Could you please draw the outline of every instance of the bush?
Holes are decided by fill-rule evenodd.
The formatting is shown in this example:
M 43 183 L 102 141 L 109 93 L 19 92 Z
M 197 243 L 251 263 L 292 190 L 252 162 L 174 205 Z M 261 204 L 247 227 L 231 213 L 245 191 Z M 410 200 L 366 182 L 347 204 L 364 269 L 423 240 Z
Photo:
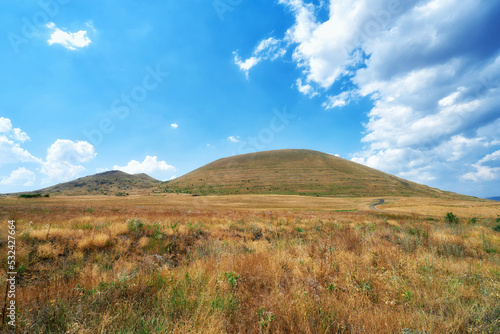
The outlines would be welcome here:
M 224 274 L 227 279 L 229 284 L 235 289 L 238 283 L 239 278 L 240 280 L 240 275 L 237 274 L 232 272 L 227 272 Z
M 18 196 L 20 197 L 18 198 L 24 198 L 29 199 L 34 198 L 38 198 L 42 197 L 42 194 L 22 194 Z
M 459 218 L 451 212 L 447 212 L 445 216 L 446 223 L 447 222 L 451 224 L 458 224 L 459 222 Z
M 139 219 L 133 219 L 128 222 L 128 225 L 129 231 L 134 232 L 138 231 L 142 231 L 142 230 L 144 226 L 143 222 Z
M 474 225 L 478 222 L 478 218 L 476 217 L 471 218 L 469 220 L 469 224 L 473 224 Z
M 499 232 L 500 232 L 500 216 L 499 218 L 496 218 L 495 223 L 496 221 L 496 225 L 493 228 L 494 231 Z

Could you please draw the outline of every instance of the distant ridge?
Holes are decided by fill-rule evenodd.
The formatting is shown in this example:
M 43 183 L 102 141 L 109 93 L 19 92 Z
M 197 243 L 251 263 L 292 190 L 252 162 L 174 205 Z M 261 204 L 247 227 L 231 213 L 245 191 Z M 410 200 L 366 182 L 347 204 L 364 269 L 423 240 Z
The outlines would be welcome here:
M 178 192 L 202 195 L 257 194 L 275 194 L 321 196 L 372 197 L 381 196 L 420 196 L 442 198 L 468 198 L 465 196 L 443 191 L 399 178 L 351 161 L 317 151 L 296 149 L 287 149 L 254 153 L 241 155 L 220 159 L 195 170 L 185 175 L 163 184 L 164 192 Z
M 489 200 L 500 201 L 500 196 L 498 197 L 494 197 L 488 198 Z
M 77 180 L 59 184 L 54 186 L 38 190 L 30 193 L 38 193 L 54 195 L 116 195 L 123 196 L 135 194 L 147 194 L 158 187 L 161 182 L 145 174 L 137 174 L 133 175 L 120 171 L 108 171 L 105 172 L 77 179 Z

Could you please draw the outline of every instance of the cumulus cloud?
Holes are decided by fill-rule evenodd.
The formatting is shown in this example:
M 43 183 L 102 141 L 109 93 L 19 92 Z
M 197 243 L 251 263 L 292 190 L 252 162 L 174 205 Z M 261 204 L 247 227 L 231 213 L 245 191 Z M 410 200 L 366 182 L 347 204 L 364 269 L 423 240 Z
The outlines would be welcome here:
M 96 155 L 94 147 L 87 142 L 83 141 L 74 142 L 70 140 L 64 140 L 60 139 L 54 142 L 47 150 L 47 155 L 45 159 L 41 159 L 34 156 L 22 147 L 22 144 L 30 140 L 29 136 L 19 128 L 14 128 L 10 119 L 4 117 L 0 117 L 0 161 L 0 166 L 7 164 L 35 163 L 40 165 L 39 171 L 46 176 L 43 182 L 63 182 L 77 177 L 82 172 L 86 170 L 82 164 L 87 163 L 93 159 Z M 36 178 L 35 173 L 24 167 L 20 167 L 7 176 L 1 177 L 0 180 L 1 185 L 18 186 L 30 186 L 34 184 Z
M 29 141 L 30 139 L 28 135 L 20 129 L 18 128 L 14 128 L 16 129 L 13 129 L 14 134 L 13 135 L 14 139 L 20 142 L 22 142 Z
M 130 161 L 127 165 L 123 167 L 116 165 L 112 168 L 115 170 L 119 170 L 131 174 L 145 173 L 150 175 L 156 173 L 160 173 L 171 172 L 175 171 L 175 167 L 169 165 L 164 161 L 158 161 L 158 158 L 155 156 L 146 156 L 145 160 L 142 163 L 138 161 L 134 160 Z
M 35 157 L 30 153 L 26 150 L 21 147 L 20 144 L 3 136 L 0 135 L 0 156 L 2 157 L 0 160 L 0 166 L 4 164 L 15 163 L 40 162 L 41 160 Z
M 12 124 L 10 119 L 2 117 L 0 117 L 0 133 L 6 133 L 12 130 Z
M 177 129 L 178 128 L 178 124 L 176 123 L 172 123 L 171 126 L 173 129 Z
M 464 180 L 477 182 L 480 181 L 491 181 L 500 178 L 500 149 L 494 152 L 485 156 L 476 163 L 471 166 L 476 170 L 466 173 L 460 177 Z
M 281 39 L 293 52 L 292 58 L 302 73 L 295 83 L 301 93 L 313 97 L 317 91 L 327 91 L 327 99 L 322 106 L 326 109 L 347 107 L 354 97 L 371 99 L 374 107 L 369 111 L 363 139 L 365 149 L 352 155 L 352 160 L 405 177 L 434 185 L 454 184 L 457 191 L 456 181 L 468 179 L 476 182 L 491 181 L 481 189 L 497 191 L 499 178 L 497 167 L 481 163 L 481 158 L 499 149 L 500 140 L 500 35 L 490 33 L 499 29 L 500 3 L 483 0 L 428 0 L 406 1 L 368 0 L 338 0 L 317 6 L 300 0 L 279 0 L 294 15 L 295 21 Z M 321 21 L 318 13 L 322 6 L 328 6 L 328 17 Z M 340 83 L 344 91 L 337 90 Z M 475 188 L 467 186 L 469 193 Z
M 70 50 L 75 51 L 79 49 L 83 48 L 91 44 L 91 40 L 87 35 L 87 30 L 81 30 L 77 32 L 66 32 L 56 27 L 54 23 L 51 22 L 47 24 L 47 28 L 51 30 L 51 35 L 48 41 L 48 45 L 59 44 Z M 89 23 L 85 24 L 90 28 L 94 30 L 93 26 Z
M 0 185 L 17 186 L 33 186 L 35 181 L 36 177 L 35 173 L 29 170 L 24 167 L 22 167 L 15 170 L 7 177 L 2 177 L 0 180 Z
M 30 140 L 29 136 L 23 131 L 19 128 L 13 128 L 11 120 L 7 118 L 1 117 L 0 118 L 0 135 L 7 136 L 12 139 L 19 142 L 23 143 Z
M 239 140 L 239 136 L 232 136 L 228 137 L 228 140 L 231 142 L 236 143 L 240 142 Z
M 4 117 L 0 117 L 0 156 L 2 157 L 0 160 L 0 166 L 5 164 L 16 163 L 38 162 L 42 161 L 35 157 L 26 150 L 21 147 L 21 144 L 31 139 L 29 137 L 25 132 L 18 128 L 13 128 L 11 120 Z
M 253 51 L 252 56 L 244 60 L 241 59 L 237 51 L 233 52 L 235 64 L 244 72 L 247 78 L 250 70 L 252 68 L 256 65 L 263 60 L 270 60 L 272 61 L 280 57 L 282 57 L 287 53 L 286 48 L 283 44 L 283 41 L 271 37 L 261 41 Z
M 92 160 L 96 155 L 94 146 L 85 141 L 74 142 L 70 140 L 65 140 L 59 139 L 48 148 L 46 160 L 42 164 L 41 173 L 45 174 L 48 178 L 46 181 L 56 181 L 61 182 L 76 178 L 81 173 L 87 169 L 81 163 L 86 163 Z

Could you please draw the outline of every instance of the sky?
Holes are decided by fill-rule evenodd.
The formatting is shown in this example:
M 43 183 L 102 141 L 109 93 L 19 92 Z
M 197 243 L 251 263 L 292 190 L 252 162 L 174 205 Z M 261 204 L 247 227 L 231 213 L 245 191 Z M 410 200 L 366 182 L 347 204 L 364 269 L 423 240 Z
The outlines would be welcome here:
M 500 197 L 500 2 L 485 0 L 312 0 L 155 0 L 131 1 L 24 0 L 0 4 L 0 193 L 29 191 L 105 171 L 118 169 L 130 173 L 146 173 L 160 180 L 176 178 L 218 158 L 258 151 L 291 148 L 311 149 L 333 154 L 417 182 L 442 189 L 479 197 Z

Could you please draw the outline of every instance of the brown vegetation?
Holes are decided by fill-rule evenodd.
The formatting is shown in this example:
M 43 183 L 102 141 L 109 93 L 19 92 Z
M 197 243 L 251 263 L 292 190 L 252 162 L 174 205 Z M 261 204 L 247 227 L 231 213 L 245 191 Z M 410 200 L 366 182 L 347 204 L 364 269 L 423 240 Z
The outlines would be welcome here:
M 495 333 L 500 327 L 500 233 L 493 231 L 498 215 L 480 215 L 482 206 L 500 213 L 500 205 L 491 207 L 491 202 L 473 203 L 477 216 L 462 217 L 457 224 L 447 224 L 442 216 L 427 215 L 423 212 L 403 213 L 395 212 L 405 199 L 389 199 L 390 212 L 367 210 L 373 199 L 309 199 L 305 208 L 300 204 L 303 197 L 263 196 L 200 198 L 173 195 L 164 197 L 102 198 L 55 198 L 27 201 L 16 199 L 0 199 L 2 220 L 17 219 L 17 234 L 19 329 L 31 333 L 302 333 L 439 333 Z M 0 253 L 5 254 L 5 226 L 1 226 Z M 2 264 L 0 278 L 4 282 L 6 267 Z
M 316 151 L 300 149 L 288 149 L 253 153 L 234 156 L 215 161 L 176 179 L 165 183 L 164 192 L 187 193 L 202 195 L 255 194 L 272 194 L 318 196 L 338 196 L 361 197 L 388 196 L 420 196 L 440 198 L 467 199 L 467 197 L 422 185 L 393 176 L 357 163 L 324 153 Z

